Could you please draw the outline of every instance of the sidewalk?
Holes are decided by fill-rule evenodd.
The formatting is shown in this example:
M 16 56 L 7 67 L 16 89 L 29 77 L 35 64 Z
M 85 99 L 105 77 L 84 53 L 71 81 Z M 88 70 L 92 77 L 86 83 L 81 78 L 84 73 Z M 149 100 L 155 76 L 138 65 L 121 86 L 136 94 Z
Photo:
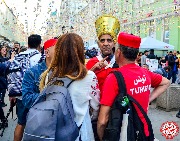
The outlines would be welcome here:
M 150 119 L 152 124 L 155 137 L 157 139 L 160 141 L 164 141 L 168 140 L 163 136 L 162 137 L 162 132 L 161 134 L 160 129 L 163 123 L 168 121 L 170 122 L 172 121 L 177 123 L 179 127 L 180 130 L 180 118 L 177 118 L 176 115 L 178 111 L 165 112 L 164 110 L 156 108 L 156 106 L 154 102 L 151 106 L 150 104 L 148 115 Z M 173 140 L 172 139 L 170 140 L 169 138 L 169 141 L 176 141 L 180 141 L 180 131 L 179 133 L 176 137 L 175 136 Z
M 149 112 L 148 114 L 153 126 L 154 133 L 157 140 L 158 139 L 160 141 L 166 141 L 165 137 L 161 135 L 160 128 L 163 123 L 167 121 L 172 121 L 177 123 L 180 129 L 180 119 L 176 117 L 176 113 L 179 111 L 176 111 L 166 112 L 160 109 L 157 109 L 155 103 L 153 103 L 149 108 Z M 10 115 L 8 119 L 9 126 L 6 129 L 3 137 L 0 137 L 0 141 L 13 141 L 14 130 L 17 123 L 17 120 L 14 121 L 12 118 L 12 115 Z M 6 97 L 6 100 L 5 100 L 8 105 L 8 106 L 4 107 L 5 115 L 6 115 L 9 109 L 9 105 L 8 97 Z M 173 140 L 168 140 L 171 141 L 180 141 L 180 132 L 179 135 L 174 138 Z M 14 119 L 16 119 L 15 108 L 14 109 Z

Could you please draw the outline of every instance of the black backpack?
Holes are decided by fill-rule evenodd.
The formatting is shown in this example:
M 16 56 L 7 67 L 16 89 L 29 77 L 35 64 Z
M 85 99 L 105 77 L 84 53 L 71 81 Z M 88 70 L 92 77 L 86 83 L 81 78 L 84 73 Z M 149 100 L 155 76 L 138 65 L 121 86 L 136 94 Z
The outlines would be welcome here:
M 146 113 L 138 102 L 132 97 L 128 94 L 127 95 L 126 87 L 123 76 L 122 75 L 119 71 L 114 71 L 113 73 L 115 76 L 117 80 L 119 89 L 119 93 L 114 101 L 110 111 L 109 120 L 106 128 L 104 132 L 103 141 L 119 141 L 120 139 L 121 128 L 123 119 L 123 114 L 124 114 L 128 111 L 129 116 L 128 117 L 127 137 L 127 141 L 154 141 L 154 136 L 152 126 L 150 121 Z M 149 135 L 147 138 L 144 132 L 144 127 L 142 122 L 137 113 L 135 108 L 133 104 L 137 105 L 147 122 L 149 131 Z M 125 97 L 127 97 L 129 101 L 129 102 L 126 106 L 122 106 L 122 100 L 123 102 Z

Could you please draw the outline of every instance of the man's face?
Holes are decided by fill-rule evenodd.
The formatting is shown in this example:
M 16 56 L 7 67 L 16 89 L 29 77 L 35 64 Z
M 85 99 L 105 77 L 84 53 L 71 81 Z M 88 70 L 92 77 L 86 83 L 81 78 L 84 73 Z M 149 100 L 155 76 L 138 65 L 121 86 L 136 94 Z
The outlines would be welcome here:
M 112 38 L 109 34 L 105 34 L 101 36 L 98 42 L 99 47 L 103 55 L 107 56 L 113 54 L 112 48 L 114 47 L 114 43 Z
M 177 52 L 175 51 L 173 51 L 173 55 L 175 55 L 176 57 Z
M 147 56 L 149 53 L 150 52 L 146 52 L 145 55 Z
M 16 49 L 20 49 L 20 45 L 18 44 L 14 44 L 14 48 Z

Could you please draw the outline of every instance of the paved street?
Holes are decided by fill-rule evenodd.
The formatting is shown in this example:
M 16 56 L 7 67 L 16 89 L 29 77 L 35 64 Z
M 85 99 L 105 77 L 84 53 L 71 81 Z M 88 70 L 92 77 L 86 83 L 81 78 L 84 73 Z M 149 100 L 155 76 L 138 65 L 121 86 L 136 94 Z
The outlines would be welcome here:
M 149 113 L 149 117 L 150 117 L 152 123 L 155 136 L 159 141 L 166 141 L 165 137 L 161 135 L 160 128 L 163 123 L 167 121 L 172 121 L 176 122 L 179 126 L 180 128 L 180 119 L 175 116 L 177 112 L 178 111 L 166 112 L 160 109 L 157 109 L 155 103 L 151 104 L 153 105 L 150 105 Z M 14 121 L 15 118 L 16 120 L 16 116 L 14 113 L 14 118 L 13 120 L 11 114 L 8 119 L 9 123 L 9 127 L 5 129 L 4 136 L 2 137 L 0 137 L 0 141 L 13 141 L 13 136 L 15 125 L 16 127 L 17 120 Z M 5 112 L 6 114 L 9 108 L 8 98 L 6 96 L 6 99 L 8 106 L 4 108 Z M 169 141 L 180 141 L 180 134 L 177 136 L 172 140 Z M 15 113 L 15 109 L 14 107 L 14 111 Z

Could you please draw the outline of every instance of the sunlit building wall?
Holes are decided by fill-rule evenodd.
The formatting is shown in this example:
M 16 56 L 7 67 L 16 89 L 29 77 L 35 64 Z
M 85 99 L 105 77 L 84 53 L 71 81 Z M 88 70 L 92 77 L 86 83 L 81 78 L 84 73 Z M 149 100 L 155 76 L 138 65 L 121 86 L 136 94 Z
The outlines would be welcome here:
M 129 0 L 127 1 L 119 1 L 119 7 L 122 11 L 119 11 L 119 15 L 121 15 L 120 19 L 121 23 L 121 31 L 125 31 L 137 35 L 141 36 L 142 38 L 145 37 L 150 36 L 154 38 L 167 43 L 175 46 L 175 50 L 180 50 L 180 27 L 179 29 L 180 23 L 180 1 L 178 0 L 162 0 L 164 1 L 156 0 Z
M 164 1 L 156 0 L 91 0 L 87 1 L 87 6 L 83 8 L 76 13 L 75 12 L 71 13 L 69 12 L 72 8 L 72 0 L 63 0 L 61 4 L 61 10 L 60 18 L 62 22 L 61 26 L 68 25 L 73 25 L 73 31 L 81 35 L 85 41 L 91 44 L 98 38 L 96 36 L 94 23 L 98 16 L 105 14 L 111 14 L 115 16 L 120 20 L 121 25 L 121 31 L 126 31 L 126 32 L 141 36 L 142 38 L 145 37 L 150 36 L 164 42 L 174 45 L 176 50 L 180 50 L 180 0 L 162 0 Z M 82 0 L 77 0 L 76 4 L 84 1 Z M 70 28 L 67 29 L 70 31 Z
M 6 4 L 4 0 L 0 0 L 0 40 L 5 40 L 10 42 L 17 41 L 21 43 L 22 44 L 24 44 L 26 37 L 26 35 L 24 31 L 24 25 L 21 23 L 19 21 L 15 16 L 13 13 Z

